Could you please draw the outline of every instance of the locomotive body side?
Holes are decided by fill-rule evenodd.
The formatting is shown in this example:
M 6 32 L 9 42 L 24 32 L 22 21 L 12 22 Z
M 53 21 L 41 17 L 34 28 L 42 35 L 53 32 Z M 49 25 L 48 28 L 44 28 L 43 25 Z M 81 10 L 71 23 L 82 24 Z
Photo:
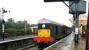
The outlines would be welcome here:
M 50 23 L 42 23 L 38 24 L 38 31 L 37 35 L 34 39 L 34 41 L 36 41 L 38 43 L 52 43 L 60 39 L 65 37 L 66 35 L 67 37 L 67 27 L 66 27 L 63 25 L 58 25 Z

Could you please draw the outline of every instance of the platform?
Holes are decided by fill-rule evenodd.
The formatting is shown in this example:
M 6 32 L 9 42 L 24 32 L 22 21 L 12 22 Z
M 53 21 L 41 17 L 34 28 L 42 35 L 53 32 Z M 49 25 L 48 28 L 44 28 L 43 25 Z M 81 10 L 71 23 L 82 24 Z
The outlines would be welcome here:
M 86 50 L 86 39 L 80 38 L 79 42 L 80 43 L 76 45 L 76 50 Z
M 0 44 L 3 43 L 15 41 L 26 39 L 36 37 L 33 35 L 25 35 L 23 36 L 19 36 L 7 38 L 4 38 L 4 40 L 2 39 L 0 39 Z
M 63 38 L 65 39 L 60 40 L 57 42 L 42 50 L 85 50 L 86 46 L 85 48 L 86 44 L 86 40 L 81 38 L 80 36 L 79 43 L 78 44 L 74 42 L 74 34 L 73 33 L 71 34 L 67 37 Z

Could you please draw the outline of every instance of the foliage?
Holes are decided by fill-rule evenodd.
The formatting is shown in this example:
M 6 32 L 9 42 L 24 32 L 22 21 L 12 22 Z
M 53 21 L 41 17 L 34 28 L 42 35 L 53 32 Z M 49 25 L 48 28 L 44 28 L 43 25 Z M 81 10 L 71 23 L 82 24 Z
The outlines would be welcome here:
M 27 23 L 27 21 L 17 21 L 16 23 L 12 18 L 8 19 L 7 21 L 6 20 L 4 24 L 5 24 L 5 34 L 9 34 L 9 36 L 19 36 L 19 35 L 27 35 L 27 34 L 31 34 L 32 32 L 30 28 L 30 24 Z M 0 30 L 1 30 L 1 25 L 3 24 L 0 22 Z M 0 32 L 1 32 L 1 31 Z M 1 33 L 0 34 L 1 34 Z

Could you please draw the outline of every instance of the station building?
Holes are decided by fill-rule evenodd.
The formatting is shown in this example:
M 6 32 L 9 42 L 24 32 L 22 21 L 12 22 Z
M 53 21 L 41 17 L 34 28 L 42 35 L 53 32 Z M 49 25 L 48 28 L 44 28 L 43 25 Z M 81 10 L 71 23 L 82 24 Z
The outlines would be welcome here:
M 31 24 L 31 29 L 33 34 L 37 34 L 38 26 L 37 24 Z
M 82 35 L 86 33 L 87 25 L 87 16 L 84 14 L 83 14 L 79 16 L 79 25 L 78 23 L 79 27 L 78 26 L 79 29 L 79 34 Z M 73 18 L 70 19 L 70 20 L 73 25 Z

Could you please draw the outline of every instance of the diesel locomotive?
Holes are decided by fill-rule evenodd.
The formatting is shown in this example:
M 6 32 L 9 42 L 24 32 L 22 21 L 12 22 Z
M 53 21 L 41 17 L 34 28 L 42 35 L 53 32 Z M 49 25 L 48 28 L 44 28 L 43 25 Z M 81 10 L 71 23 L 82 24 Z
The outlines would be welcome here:
M 41 47 L 43 46 L 47 46 L 52 44 L 57 41 L 67 36 L 72 32 L 72 28 L 70 27 L 68 27 L 62 24 L 59 24 L 53 21 L 43 18 L 44 19 L 39 20 L 38 25 L 38 30 L 37 35 L 38 36 L 34 37 L 34 41 Z

